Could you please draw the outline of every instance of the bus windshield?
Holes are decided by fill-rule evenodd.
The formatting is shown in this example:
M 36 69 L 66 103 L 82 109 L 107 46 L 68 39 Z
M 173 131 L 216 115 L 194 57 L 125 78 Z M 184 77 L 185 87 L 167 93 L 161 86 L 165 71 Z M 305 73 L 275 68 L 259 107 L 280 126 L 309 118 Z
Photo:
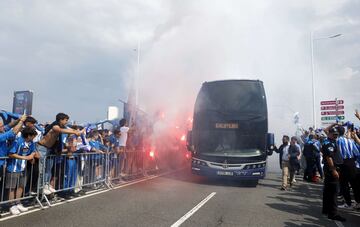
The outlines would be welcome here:
M 264 135 L 244 135 L 240 132 L 236 130 L 203 130 L 199 136 L 198 145 L 199 150 L 202 153 L 221 155 L 225 154 L 234 155 L 245 154 L 250 155 L 252 154 L 257 155 L 261 154 L 259 152 L 264 149 Z

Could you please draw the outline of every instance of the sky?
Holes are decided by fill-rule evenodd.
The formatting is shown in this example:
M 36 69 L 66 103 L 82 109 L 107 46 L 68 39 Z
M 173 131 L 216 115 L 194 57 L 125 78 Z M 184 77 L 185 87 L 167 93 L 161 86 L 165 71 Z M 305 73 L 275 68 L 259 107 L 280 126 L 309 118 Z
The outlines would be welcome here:
M 299 112 L 301 124 L 306 128 L 312 124 L 311 44 L 310 33 L 314 32 L 314 65 L 316 108 L 318 123 L 320 119 L 320 100 L 330 100 L 336 97 L 345 100 L 346 119 L 354 121 L 353 110 L 360 107 L 358 85 L 360 81 L 360 2 L 355 0 L 282 0 L 259 0 L 255 1 L 235 0 L 105 0 L 101 1 L 83 0 L 72 1 L 24 0 L 12 1 L 2 0 L 0 4 L 0 73 L 2 87 L 0 91 L 0 109 L 11 110 L 13 93 L 17 90 L 30 90 L 34 91 L 33 115 L 41 121 L 52 121 L 58 112 L 68 113 L 72 120 L 79 122 L 92 122 L 105 119 L 108 106 L 121 106 L 119 99 L 126 100 L 131 82 L 137 74 L 137 57 L 140 53 L 139 92 L 139 105 L 146 111 L 161 109 L 171 112 L 192 109 L 196 95 L 204 81 L 224 79 L 258 79 L 264 82 L 268 102 L 270 131 L 274 131 L 278 141 L 282 134 L 292 134 L 295 130 L 293 114 Z M 343 35 L 334 39 L 325 38 L 338 33 Z

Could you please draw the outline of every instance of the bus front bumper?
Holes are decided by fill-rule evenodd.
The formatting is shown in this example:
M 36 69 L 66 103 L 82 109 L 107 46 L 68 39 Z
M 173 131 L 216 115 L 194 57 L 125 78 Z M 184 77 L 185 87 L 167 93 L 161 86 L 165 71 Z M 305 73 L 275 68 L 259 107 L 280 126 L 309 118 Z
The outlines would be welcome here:
M 264 179 L 265 175 L 265 167 L 245 170 L 238 170 L 230 169 L 232 170 L 224 169 L 217 169 L 206 166 L 194 165 L 194 163 L 191 167 L 191 170 L 193 174 L 210 177 L 226 177 L 235 178 L 252 179 L 256 180 L 257 179 Z

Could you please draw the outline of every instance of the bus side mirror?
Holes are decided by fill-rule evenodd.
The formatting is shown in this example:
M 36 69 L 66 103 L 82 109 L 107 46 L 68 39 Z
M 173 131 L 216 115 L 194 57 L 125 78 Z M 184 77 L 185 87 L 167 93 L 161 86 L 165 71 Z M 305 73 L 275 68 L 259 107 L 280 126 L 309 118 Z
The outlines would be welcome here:
M 275 150 L 275 141 L 274 134 L 272 133 L 268 133 L 267 136 L 267 155 L 272 155 L 274 150 Z
M 187 150 L 191 152 L 194 152 L 194 148 L 192 142 L 192 132 L 191 130 L 187 132 L 186 143 Z

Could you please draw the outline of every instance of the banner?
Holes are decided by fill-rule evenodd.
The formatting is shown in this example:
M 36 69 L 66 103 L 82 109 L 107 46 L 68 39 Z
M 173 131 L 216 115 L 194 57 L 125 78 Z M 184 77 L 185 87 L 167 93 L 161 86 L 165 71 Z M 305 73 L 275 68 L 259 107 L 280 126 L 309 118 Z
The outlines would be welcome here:
M 14 92 L 13 105 L 13 111 L 11 112 L 16 113 L 22 115 L 22 114 L 31 115 L 32 113 L 33 91 L 16 91 Z

